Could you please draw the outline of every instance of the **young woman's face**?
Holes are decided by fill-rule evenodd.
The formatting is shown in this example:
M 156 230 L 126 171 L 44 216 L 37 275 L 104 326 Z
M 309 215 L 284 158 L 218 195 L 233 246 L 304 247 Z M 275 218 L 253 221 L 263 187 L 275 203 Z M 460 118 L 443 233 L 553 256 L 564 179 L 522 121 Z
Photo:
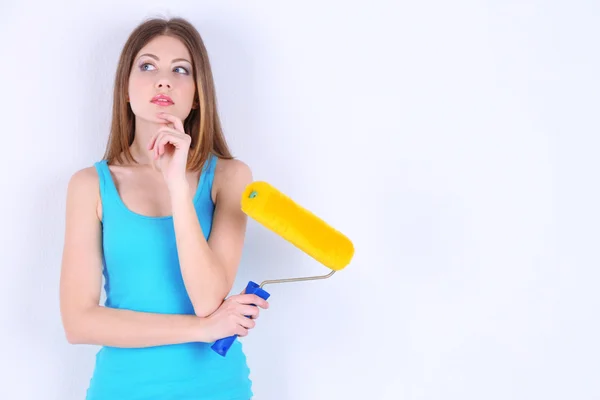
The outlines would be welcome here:
M 157 114 L 164 112 L 174 115 L 183 120 L 189 115 L 195 96 L 195 86 L 190 55 L 186 47 L 179 39 L 168 36 L 158 36 L 141 49 L 134 60 L 130 73 L 128 93 L 131 106 L 134 114 L 139 118 L 152 122 L 164 122 L 157 118 Z

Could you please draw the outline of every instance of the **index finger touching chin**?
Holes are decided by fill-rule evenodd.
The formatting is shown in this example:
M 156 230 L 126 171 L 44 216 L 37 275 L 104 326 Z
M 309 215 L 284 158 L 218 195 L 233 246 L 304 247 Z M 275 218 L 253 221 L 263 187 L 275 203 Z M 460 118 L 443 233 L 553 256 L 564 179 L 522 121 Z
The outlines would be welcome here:
M 181 120 L 177 117 L 171 114 L 165 113 L 163 112 L 158 115 L 159 117 L 164 119 L 172 123 L 175 129 L 183 133 L 185 133 L 183 124 Z

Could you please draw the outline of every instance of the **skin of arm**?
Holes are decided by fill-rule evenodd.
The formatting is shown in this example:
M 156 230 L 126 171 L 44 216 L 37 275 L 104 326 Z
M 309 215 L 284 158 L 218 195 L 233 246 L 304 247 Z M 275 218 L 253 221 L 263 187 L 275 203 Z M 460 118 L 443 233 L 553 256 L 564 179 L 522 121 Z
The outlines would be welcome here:
M 250 169 L 245 163 L 235 160 L 218 160 L 213 184 L 215 195 L 215 210 L 209 239 L 206 240 L 197 216 L 190 193 L 189 185 L 180 185 L 171 191 L 171 196 L 175 233 L 181 271 L 185 285 L 197 316 L 206 317 L 212 314 L 222 303 L 232 288 L 241 258 L 248 217 L 241 210 L 240 200 L 246 186 L 252 182 L 253 177 Z
M 66 337 L 69 343 L 103 345 L 119 347 L 142 347 L 190 342 L 209 342 L 213 340 L 209 327 L 211 321 L 192 315 L 172 315 L 147 313 L 109 308 L 99 305 L 102 279 L 101 223 L 97 213 L 99 200 L 98 177 L 92 166 L 74 174 L 69 182 L 67 194 L 65 236 L 60 281 L 60 304 L 61 316 Z

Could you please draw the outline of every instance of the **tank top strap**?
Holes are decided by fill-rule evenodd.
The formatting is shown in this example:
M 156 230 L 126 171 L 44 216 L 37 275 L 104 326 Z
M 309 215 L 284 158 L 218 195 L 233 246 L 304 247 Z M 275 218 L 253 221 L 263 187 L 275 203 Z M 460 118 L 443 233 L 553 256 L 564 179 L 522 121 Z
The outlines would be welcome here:
M 94 165 L 97 171 L 99 179 L 99 188 L 102 204 L 104 214 L 105 210 L 110 203 L 113 203 L 118 200 L 119 195 L 115 185 L 110 171 L 108 167 L 107 160 L 103 159 L 95 163 Z
M 209 200 L 212 202 L 211 194 L 214 178 L 217 160 L 218 158 L 217 156 L 211 153 L 208 158 L 203 167 L 201 172 L 198 184 L 198 189 L 196 193 L 196 197 L 194 200 L 195 203 L 201 199 L 205 200 Z
M 206 171 L 205 184 L 206 184 L 208 188 L 212 188 L 215 173 L 216 165 L 218 157 L 211 153 L 209 158 L 207 162 Z

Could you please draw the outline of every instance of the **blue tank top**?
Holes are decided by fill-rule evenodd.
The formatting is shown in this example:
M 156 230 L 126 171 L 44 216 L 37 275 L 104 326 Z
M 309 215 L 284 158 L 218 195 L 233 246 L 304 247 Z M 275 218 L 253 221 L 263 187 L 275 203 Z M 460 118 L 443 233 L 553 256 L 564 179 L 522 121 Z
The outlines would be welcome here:
M 103 274 L 105 279 L 106 307 L 144 312 L 172 314 L 194 314 L 192 304 L 187 294 L 180 271 L 172 216 L 154 217 L 140 215 L 127 208 L 120 197 L 105 159 L 94 164 L 99 177 L 99 186 L 102 204 Z M 152 399 L 205 400 L 247 400 L 252 397 L 250 373 L 240 342 L 236 340 L 225 358 L 210 349 L 211 343 L 191 343 L 140 348 L 120 348 L 104 346 L 98 351 L 94 370 L 87 393 L 86 400 L 148 400 Z M 211 229 L 214 206 L 211 197 L 211 191 L 217 157 L 212 154 L 200 175 L 197 190 L 193 199 L 199 221 L 207 239 Z

